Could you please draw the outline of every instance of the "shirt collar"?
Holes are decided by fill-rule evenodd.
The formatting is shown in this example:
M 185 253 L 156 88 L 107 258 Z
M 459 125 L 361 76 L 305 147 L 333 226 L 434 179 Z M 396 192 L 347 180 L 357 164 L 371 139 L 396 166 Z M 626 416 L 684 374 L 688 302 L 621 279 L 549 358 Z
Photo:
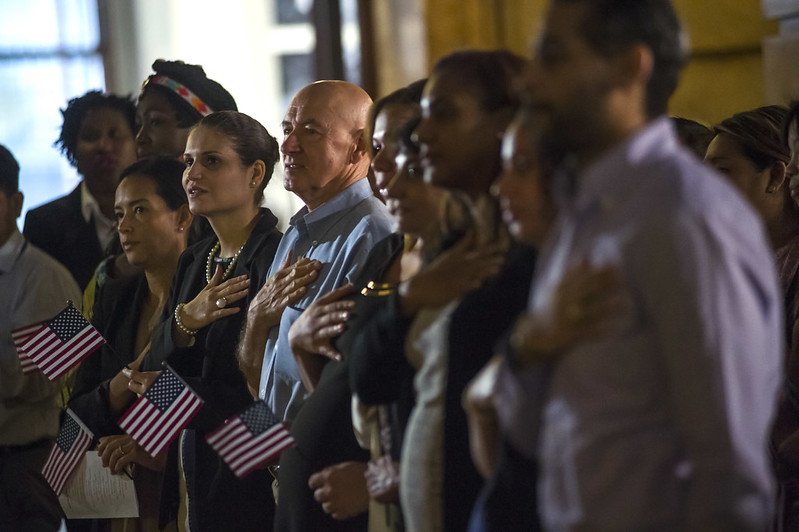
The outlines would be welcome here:
M 9 273 L 20 254 L 25 244 L 25 239 L 17 228 L 10 236 L 8 240 L 0 247 L 0 273 Z
M 93 218 L 107 231 L 109 231 L 115 228 L 116 224 L 115 220 L 107 218 L 102 212 L 96 198 L 92 195 L 84 180 L 81 183 L 81 210 L 83 218 L 87 223 L 91 223 Z
M 626 178 L 644 179 L 645 176 L 623 171 L 622 169 L 637 166 L 643 162 L 663 154 L 672 153 L 677 150 L 678 143 L 673 126 L 669 118 L 664 116 L 656 119 L 645 126 L 633 135 L 610 150 L 603 156 L 592 164 L 579 176 L 575 200 L 578 209 L 585 208 L 599 201 L 610 200 L 614 195 L 627 189 Z
M 324 220 L 330 216 L 350 209 L 365 199 L 374 195 L 367 178 L 363 178 L 350 185 L 335 196 L 310 212 L 306 205 L 296 213 L 290 220 L 289 224 L 299 229 L 304 226 L 309 236 L 313 238 L 319 236 L 329 224 Z
M 81 210 L 84 220 L 89 224 L 92 220 L 93 215 L 98 215 L 104 218 L 104 216 L 101 211 L 98 203 L 89 190 L 84 180 L 81 183 Z

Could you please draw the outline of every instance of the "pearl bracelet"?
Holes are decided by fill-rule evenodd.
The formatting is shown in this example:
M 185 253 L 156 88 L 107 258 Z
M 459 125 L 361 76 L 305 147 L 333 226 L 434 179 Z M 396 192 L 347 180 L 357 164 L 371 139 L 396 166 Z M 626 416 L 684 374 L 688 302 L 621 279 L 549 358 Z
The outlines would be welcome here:
M 185 326 L 182 322 L 180 315 L 180 310 L 184 307 L 185 303 L 181 303 L 176 306 L 174 313 L 175 323 L 178 329 L 182 332 L 192 337 L 192 338 L 197 334 L 198 330 L 194 329 L 190 329 Z

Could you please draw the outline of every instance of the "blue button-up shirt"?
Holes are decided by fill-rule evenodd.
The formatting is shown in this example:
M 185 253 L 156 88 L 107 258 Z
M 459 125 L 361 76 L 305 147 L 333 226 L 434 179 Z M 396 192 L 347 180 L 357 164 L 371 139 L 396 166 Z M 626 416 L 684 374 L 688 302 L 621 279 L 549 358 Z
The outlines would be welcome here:
M 311 211 L 304 207 L 291 218 L 289 228 L 282 238 L 267 278 L 276 273 L 285 261 L 290 251 L 294 260 L 304 257 L 320 261 L 322 266 L 315 281 L 310 285 L 304 298 L 285 310 L 279 325 L 272 328 L 265 348 L 259 395 L 281 419 L 292 420 L 303 403 L 306 393 L 288 342 L 288 331 L 303 310 L 319 297 L 347 283 L 358 273 L 373 246 L 391 233 L 392 220 L 386 208 L 373 194 L 367 179 L 361 179 L 324 204 Z
M 531 297 L 531 310 L 545 314 L 564 272 L 586 258 L 594 264 L 614 264 L 619 270 L 633 310 L 618 330 L 606 337 L 572 346 L 550 369 L 530 368 L 514 375 L 506 365 L 498 404 L 509 438 L 528 455 L 537 455 L 539 466 L 539 510 L 546 530 L 695 530 L 706 524 L 736 524 L 736 530 L 762 530 L 768 521 L 773 488 L 765 444 L 780 377 L 783 334 L 780 297 L 772 255 L 762 224 L 745 200 L 722 179 L 680 148 L 668 119 L 659 119 L 594 163 L 578 179 L 575 193 L 564 199 L 556 225 L 540 257 Z

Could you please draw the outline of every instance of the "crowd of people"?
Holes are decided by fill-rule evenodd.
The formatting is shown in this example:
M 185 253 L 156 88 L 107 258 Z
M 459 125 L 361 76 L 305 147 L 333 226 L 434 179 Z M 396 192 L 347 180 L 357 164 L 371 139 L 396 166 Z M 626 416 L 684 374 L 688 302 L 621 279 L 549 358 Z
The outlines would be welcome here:
M 427 77 L 373 101 L 363 89 L 345 81 L 317 80 L 294 95 L 280 125 L 267 128 L 237 108 L 234 98 L 198 66 L 159 59 L 136 99 L 93 91 L 67 102 L 57 144 L 83 179 L 72 193 L 29 211 L 20 234 L 19 164 L 0 146 L 0 469 L 0 529 L 12 531 L 345 531 L 360 532 L 617 531 L 799 531 L 799 104 L 743 110 L 709 128 L 686 117 L 668 117 L 668 104 L 686 60 L 682 30 L 670 0 L 552 0 L 531 60 L 506 51 L 461 50 L 439 59 Z M 134 478 L 139 517 L 67 520 L 41 470 L 59 429 L 59 415 L 66 406 L 92 431 L 104 468 Z M 78 304 L 107 342 L 60 381 L 22 371 L 10 331 L 55 316 L 69 299 Z M 166 450 L 153 456 L 119 425 L 119 419 L 168 366 L 205 402 Z M 287 426 L 295 443 L 274 461 L 239 478 L 205 437 L 257 401 Z M 281 235 L 275 215 L 263 205 L 264 191 L 279 162 L 284 186 L 304 203 Z

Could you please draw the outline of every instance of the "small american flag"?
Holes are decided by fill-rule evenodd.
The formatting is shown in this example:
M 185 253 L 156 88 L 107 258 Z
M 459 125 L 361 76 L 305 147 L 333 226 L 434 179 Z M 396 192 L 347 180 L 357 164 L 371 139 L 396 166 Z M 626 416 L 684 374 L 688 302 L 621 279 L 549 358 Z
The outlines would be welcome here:
M 188 423 L 201 407 L 203 403 L 202 399 L 196 394 L 167 366 L 144 393 L 119 420 L 119 426 L 135 439 L 151 456 L 157 456 L 177 435 Z
M 105 343 L 105 339 L 80 313 L 70 302 L 68 306 L 53 318 L 44 322 L 11 331 L 12 332 L 24 372 L 27 362 L 22 359 L 27 356 L 51 380 L 57 379 Z
M 22 348 L 23 343 L 29 338 L 31 334 L 40 330 L 42 326 L 41 322 L 28 326 L 19 328 L 12 331 L 12 336 L 20 362 L 23 374 L 28 374 L 34 372 L 38 369 L 36 365 L 33 361 Z
M 67 409 L 55 443 L 42 470 L 43 475 L 56 494 L 60 495 L 70 478 L 93 441 L 93 434 L 82 424 L 71 410 Z
M 278 420 L 264 401 L 258 401 L 236 416 L 229 418 L 225 423 L 206 437 L 207 442 L 212 446 L 228 465 L 237 477 L 242 478 L 250 472 L 277 457 L 282 451 L 293 446 L 295 442 L 283 423 Z

